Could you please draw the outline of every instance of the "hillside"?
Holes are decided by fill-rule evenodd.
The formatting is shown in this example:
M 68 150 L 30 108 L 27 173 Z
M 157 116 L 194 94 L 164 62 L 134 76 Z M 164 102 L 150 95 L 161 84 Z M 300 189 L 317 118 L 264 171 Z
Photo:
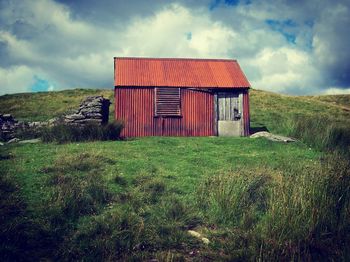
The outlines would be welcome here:
M 286 133 L 285 127 L 281 124 L 282 120 L 297 116 L 303 116 L 310 117 L 315 116 L 331 118 L 338 122 L 346 122 L 350 125 L 350 112 L 348 109 L 350 106 L 350 95 L 318 96 L 290 96 L 252 89 L 250 95 L 251 124 L 253 131 L 265 128 L 273 132 Z M 41 121 L 55 117 L 77 107 L 84 97 L 91 95 L 102 95 L 111 100 L 112 104 L 110 107 L 110 117 L 113 118 L 114 106 L 113 89 L 76 89 L 54 92 L 28 93 L 0 96 L 0 113 L 10 113 L 20 120 Z
M 332 119 L 336 122 L 345 122 L 350 125 L 350 111 L 343 107 L 350 103 L 350 95 L 334 96 L 326 96 L 325 98 L 322 96 L 311 97 L 305 96 L 292 96 L 284 95 L 258 90 L 252 90 L 250 103 L 251 115 L 251 124 L 253 128 L 256 127 L 263 126 L 272 131 L 285 133 L 284 120 L 297 117 L 308 117 Z
M 88 96 L 98 95 L 102 95 L 106 98 L 110 99 L 113 103 L 113 91 L 105 89 L 75 89 L 71 90 L 68 90 L 52 92 L 25 93 L 0 96 L 0 113 L 10 113 L 19 120 L 34 121 L 44 121 L 61 115 L 72 109 L 76 109 L 84 98 Z M 109 110 L 114 110 L 112 105 Z
M 349 113 L 345 108 L 349 97 L 296 97 L 251 90 L 251 114 L 253 130 L 264 129 L 298 136 L 303 142 L 287 143 L 272 142 L 263 138 L 233 137 L 149 137 L 112 141 L 98 141 L 63 143 L 7 144 L 0 147 L 0 257 L 5 261 L 205 261 L 284 261 L 302 260 L 311 261 L 334 260 L 347 261 L 350 256 L 350 207 L 350 158 L 331 151 L 339 148 L 348 153 L 350 144 Z M 0 113 L 10 113 L 22 120 L 46 120 L 77 107 L 85 96 L 101 94 L 113 101 L 113 90 L 87 90 L 80 89 L 56 92 L 0 96 Z

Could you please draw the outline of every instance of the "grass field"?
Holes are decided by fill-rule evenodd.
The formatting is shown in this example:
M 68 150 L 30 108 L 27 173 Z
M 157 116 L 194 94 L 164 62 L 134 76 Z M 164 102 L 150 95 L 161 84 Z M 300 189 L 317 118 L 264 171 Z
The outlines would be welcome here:
M 330 117 L 336 121 L 346 121 L 350 126 L 350 111 L 345 109 L 350 107 L 350 95 L 319 96 L 309 97 L 281 95 L 264 91 L 256 90 L 250 90 L 251 124 L 253 128 L 264 127 L 274 132 L 286 133 L 286 127 L 281 124 L 278 120 L 285 119 L 296 116 L 313 116 Z M 56 117 L 70 110 L 77 108 L 79 104 L 86 96 L 95 95 L 102 95 L 111 100 L 112 104 L 110 107 L 110 117 L 113 118 L 114 106 L 113 89 L 76 89 L 57 92 L 45 92 L 10 95 L 0 96 L 0 113 L 12 113 L 18 120 L 37 121 L 41 121 Z
M 347 100 L 334 97 L 332 101 L 316 97 L 291 97 L 253 90 L 251 94 L 251 115 L 254 128 L 264 128 L 286 134 L 297 131 L 302 132 L 300 139 L 310 143 L 299 142 L 290 144 L 272 142 L 264 139 L 207 137 L 197 138 L 153 137 L 120 141 L 86 142 L 61 144 L 49 143 L 8 145 L 0 147 L 0 255 L 2 261 L 25 260 L 79 260 L 94 261 L 137 260 L 141 261 L 155 259 L 159 261 L 305 260 L 349 260 L 350 238 L 350 163 L 346 156 L 314 146 L 303 126 L 308 121 L 294 122 L 294 116 L 335 118 L 326 134 L 335 130 L 344 137 L 335 140 L 344 145 L 348 140 L 347 129 L 333 129 L 340 123 L 346 126 L 349 120 L 349 112 L 343 109 Z M 10 113 L 23 119 L 38 120 L 48 119 L 68 110 L 72 103 L 79 103 L 83 96 L 97 94 L 101 91 L 91 90 L 73 90 L 64 92 L 29 94 L 27 98 L 8 96 L 0 97 L 0 112 Z M 208 244 L 189 234 L 187 230 L 194 230 L 210 240 Z M 324 125 L 323 121 L 308 129 L 314 132 Z M 28 99 L 34 100 L 23 107 L 13 105 L 18 101 L 25 104 Z M 112 97 L 112 91 L 103 91 L 106 97 Z M 41 111 L 36 108 L 36 101 L 41 103 Z M 324 137 L 314 133 L 311 137 Z
M 10 113 L 19 120 L 32 121 L 45 121 L 55 117 L 57 117 L 65 113 L 78 108 L 83 99 L 88 96 L 101 95 L 113 101 L 113 91 L 110 89 L 75 89 L 71 90 L 68 90 L 56 92 L 48 92 L 28 93 L 16 94 L 0 96 L 0 113 Z M 113 106 L 109 109 L 114 111 Z

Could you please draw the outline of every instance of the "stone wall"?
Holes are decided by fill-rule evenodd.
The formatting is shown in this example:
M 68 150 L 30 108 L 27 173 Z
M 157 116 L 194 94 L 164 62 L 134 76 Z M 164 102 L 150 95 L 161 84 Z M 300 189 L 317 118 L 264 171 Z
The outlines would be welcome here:
M 73 114 L 65 115 L 63 121 L 67 124 L 83 125 L 86 124 L 91 123 L 104 124 L 108 123 L 109 111 L 110 101 L 102 96 L 90 96 L 85 99 L 80 105 L 79 107 Z
M 18 121 L 10 114 L 0 114 L 0 139 L 4 141 L 7 141 L 14 138 L 16 130 L 20 128 L 26 128 L 27 126 L 27 124 L 23 122 Z
M 76 125 L 82 125 L 90 123 L 103 124 L 108 123 L 110 100 L 106 99 L 101 96 L 92 96 L 86 98 L 80 105 L 78 109 L 72 114 L 69 114 L 62 117 L 51 119 L 47 121 L 41 122 L 24 122 L 18 121 L 10 114 L 0 114 L 0 140 L 7 141 L 15 138 L 16 132 L 20 129 L 24 130 L 35 129 L 47 126 L 52 126 L 60 123 Z

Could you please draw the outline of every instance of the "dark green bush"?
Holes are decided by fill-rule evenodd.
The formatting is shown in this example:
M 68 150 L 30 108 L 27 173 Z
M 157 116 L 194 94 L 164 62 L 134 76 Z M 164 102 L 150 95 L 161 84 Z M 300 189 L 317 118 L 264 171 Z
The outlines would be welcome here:
M 42 128 L 37 127 L 34 127 L 30 128 L 23 128 L 17 129 L 15 133 L 15 137 L 19 138 L 20 139 L 29 139 L 40 138 L 42 135 Z
M 83 126 L 68 125 L 64 124 L 60 124 L 42 129 L 42 138 L 44 142 L 55 142 L 59 143 L 72 142 L 84 141 L 105 140 L 116 140 L 120 138 L 120 134 L 123 128 L 123 123 L 119 121 L 114 122 L 104 125 L 100 125 L 91 123 Z

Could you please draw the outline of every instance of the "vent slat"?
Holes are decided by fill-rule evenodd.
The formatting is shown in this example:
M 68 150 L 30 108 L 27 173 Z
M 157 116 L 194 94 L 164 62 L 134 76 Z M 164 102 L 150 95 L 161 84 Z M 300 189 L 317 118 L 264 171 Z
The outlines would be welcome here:
M 161 116 L 180 116 L 181 114 L 181 107 L 180 88 L 156 88 L 156 115 Z

